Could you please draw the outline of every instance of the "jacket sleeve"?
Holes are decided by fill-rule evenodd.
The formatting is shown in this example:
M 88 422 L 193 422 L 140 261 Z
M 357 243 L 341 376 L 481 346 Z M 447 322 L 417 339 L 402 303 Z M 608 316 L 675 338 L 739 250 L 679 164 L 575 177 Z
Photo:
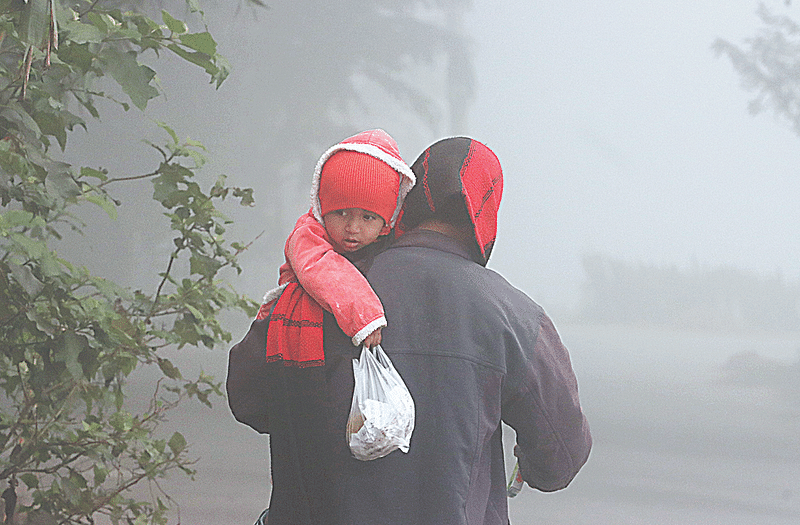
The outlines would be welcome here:
M 354 345 L 359 346 L 367 336 L 377 329 L 387 325 L 382 304 L 364 276 L 348 259 L 334 251 L 323 226 L 309 213 L 299 219 L 285 246 L 286 268 L 281 269 L 281 282 L 293 275 L 306 292 L 313 298 L 327 311 L 333 314 L 340 327 L 351 339 Z
M 538 326 L 534 330 L 524 329 L 513 330 L 511 355 L 507 364 L 508 370 L 503 395 L 502 419 L 516 431 L 518 445 L 515 449 L 523 479 L 533 488 L 547 492 L 563 489 L 571 482 L 588 458 L 592 443 L 589 427 L 580 405 L 577 384 L 568 353 L 549 317 L 540 310 Z M 533 331 L 534 338 L 527 337 Z

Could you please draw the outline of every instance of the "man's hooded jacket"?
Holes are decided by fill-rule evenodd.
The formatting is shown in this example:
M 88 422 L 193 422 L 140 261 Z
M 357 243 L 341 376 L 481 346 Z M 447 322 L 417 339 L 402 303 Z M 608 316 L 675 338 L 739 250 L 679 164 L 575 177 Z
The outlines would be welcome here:
M 498 208 L 502 194 L 502 170 L 490 148 L 472 139 L 460 137 L 441 141 L 428 148 L 412 166 L 418 182 L 407 198 L 402 223 L 417 225 L 453 195 L 463 194 L 475 233 L 475 246 L 467 246 L 443 234 L 417 227 L 402 234 L 387 250 L 365 261 L 362 269 L 384 306 L 389 325 L 384 329 L 382 345 L 406 383 L 415 402 L 416 420 L 408 454 L 397 450 L 382 458 L 365 462 L 352 458 L 344 435 L 353 389 L 352 360 L 358 353 L 330 315 L 325 315 L 325 396 L 299 398 L 270 415 L 292 420 L 295 438 L 278 432 L 271 435 L 272 483 L 269 524 L 508 525 L 508 515 L 502 429 L 503 422 L 515 429 L 520 452 L 520 468 L 526 482 L 537 490 L 550 491 L 566 488 L 587 459 L 591 445 L 589 428 L 579 403 L 577 384 L 568 355 L 552 323 L 541 307 L 486 266 L 496 236 Z

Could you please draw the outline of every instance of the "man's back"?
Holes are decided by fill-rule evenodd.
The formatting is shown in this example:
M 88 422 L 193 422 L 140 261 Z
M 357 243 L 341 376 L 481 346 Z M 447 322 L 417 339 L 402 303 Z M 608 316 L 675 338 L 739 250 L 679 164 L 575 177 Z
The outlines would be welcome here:
M 337 445 L 333 482 L 336 486 L 339 523 L 424 524 L 504 524 L 508 522 L 500 419 L 520 428 L 527 452 L 547 449 L 549 458 L 541 458 L 540 489 L 551 491 L 566 485 L 585 461 L 590 440 L 577 400 L 577 389 L 566 352 L 559 343 L 549 350 L 537 344 L 540 328 L 549 321 L 538 306 L 495 273 L 473 262 L 461 245 L 436 232 L 416 231 L 402 236 L 394 246 L 374 259 L 366 275 L 384 304 L 389 324 L 384 333 L 383 346 L 408 386 L 416 404 L 416 424 L 408 454 L 396 451 L 378 460 L 361 462 L 350 457 L 346 446 Z M 352 388 L 352 371 L 348 369 L 353 347 L 330 342 L 325 340 L 332 395 L 343 408 Z M 330 428 L 339 428 L 345 409 L 339 409 Z M 574 435 L 560 436 L 562 426 Z M 572 421 L 563 426 L 558 419 L 565 417 Z M 572 442 L 572 451 L 563 441 Z

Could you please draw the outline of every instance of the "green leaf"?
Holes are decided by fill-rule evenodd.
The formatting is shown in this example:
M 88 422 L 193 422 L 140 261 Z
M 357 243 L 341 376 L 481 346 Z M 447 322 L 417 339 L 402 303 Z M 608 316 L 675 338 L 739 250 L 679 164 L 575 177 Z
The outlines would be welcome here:
M 81 489 L 79 481 L 80 475 L 74 474 L 67 478 L 61 478 L 61 484 L 62 494 L 65 495 L 71 504 L 76 505 L 80 501 L 81 493 Z
M 81 167 L 80 172 L 80 177 L 90 177 L 99 179 L 100 181 L 104 181 L 108 179 L 106 172 L 87 167 Z
M 54 336 L 56 332 L 57 328 L 53 323 L 52 319 L 43 315 L 39 312 L 34 310 L 27 310 L 25 313 L 27 319 L 35 323 L 36 329 L 50 336 Z
M 72 42 L 77 44 L 94 43 L 101 43 L 106 34 L 95 25 L 91 24 L 84 24 L 77 20 L 73 20 L 63 25 L 62 28 Z
M 165 24 L 170 31 L 176 34 L 182 34 L 188 32 L 188 28 L 186 24 L 182 21 L 178 20 L 174 18 L 166 11 L 162 9 L 162 18 Z
M 194 162 L 194 167 L 199 168 L 203 166 L 206 162 L 206 156 L 200 152 L 196 150 L 192 149 L 186 149 L 184 152 L 187 157 L 191 158 Z
M 173 145 L 177 145 L 179 141 L 177 135 L 173 129 L 165 123 L 157 120 L 156 124 L 163 129 L 169 134 L 173 141 Z
M 35 277 L 29 267 L 25 265 L 19 265 L 9 262 L 8 264 L 11 274 L 14 279 L 30 297 L 36 296 L 41 291 L 44 286 L 44 284 Z
M 119 411 L 116 412 L 110 417 L 109 422 L 114 430 L 121 432 L 126 432 L 130 430 L 133 426 L 133 417 L 129 412 Z
M 22 210 L 15 210 L 11 209 L 3 212 L 0 216 L 0 226 L 6 228 L 10 228 L 22 226 L 35 226 L 33 225 L 43 226 L 44 224 L 43 220 L 39 217 L 35 217 L 32 213 Z
M 179 37 L 180 41 L 183 45 L 192 49 L 213 57 L 216 53 L 216 49 L 217 45 L 210 33 L 206 32 L 200 33 L 184 34 Z
M 87 43 L 67 42 L 59 47 L 58 56 L 61 61 L 79 69 L 82 73 L 90 71 L 93 66 L 93 61 L 96 55 L 90 50 L 89 43 L 93 41 L 87 38 Z M 93 28 L 95 26 L 87 26 Z M 86 103 L 81 99 L 82 103 Z M 98 116 L 93 114 L 96 118 Z
M 178 432 L 174 432 L 169 440 L 168 445 L 174 454 L 177 455 L 185 449 L 186 445 L 186 441 L 183 435 Z
M 67 132 L 65 123 L 57 113 L 51 112 L 37 112 L 33 117 L 43 134 L 55 137 L 63 152 L 66 146 Z
M 255 202 L 253 195 L 253 188 L 244 188 L 244 189 L 236 187 L 237 188 L 233 188 L 233 196 L 240 199 L 240 204 L 243 206 L 254 206 Z
M 201 311 L 197 309 L 197 308 L 190 304 L 186 304 L 185 306 L 196 320 L 201 321 L 205 318 Z
M 21 41 L 34 46 L 41 47 L 44 43 L 46 38 L 49 38 L 50 24 L 49 0 L 27 0 L 27 4 L 23 9 L 23 13 L 20 20 L 19 35 Z
M 37 123 L 23 107 L 15 100 L 7 101 L 7 108 L 0 111 L 0 116 L 9 120 L 17 124 L 18 129 L 32 142 L 37 141 L 41 136 L 41 131 Z
M 129 299 L 130 295 L 129 291 L 112 281 L 101 277 L 93 277 L 88 278 L 94 288 L 107 299 L 111 300 L 122 299 Z
M 81 380 L 84 376 L 84 370 L 80 363 L 79 358 L 82 351 L 89 347 L 88 339 L 84 335 L 68 332 L 63 335 L 63 345 L 55 355 L 56 361 L 65 363 L 67 369 L 75 380 Z
M 102 466 L 95 464 L 93 468 L 94 480 L 96 486 L 99 486 L 103 484 L 108 474 L 108 470 Z
M 149 100 L 159 95 L 158 90 L 150 84 L 155 74 L 154 70 L 137 62 L 137 55 L 136 51 L 124 52 L 112 47 L 103 49 L 99 57 L 105 68 L 130 98 L 133 104 L 141 110 L 145 109 Z
M 190 147 L 199 149 L 207 152 L 207 148 L 202 144 L 202 142 L 192 139 L 186 139 L 185 144 Z
M 190 273 L 206 276 L 214 276 L 222 265 L 221 262 L 213 258 L 200 254 L 193 254 L 190 258 Z
M 116 220 L 118 216 L 117 208 L 115 204 L 106 194 L 89 193 L 84 195 L 84 198 L 88 201 L 102 208 L 109 216 L 112 220 Z
M 26 253 L 27 256 L 35 260 L 42 260 L 48 253 L 47 245 L 40 240 L 31 238 L 26 235 L 14 232 L 8 232 L 7 237 Z
M 176 44 L 170 44 L 166 47 L 182 58 L 192 63 L 201 67 L 212 76 L 218 73 L 218 68 L 214 63 L 211 56 L 205 53 L 199 52 L 190 52 Z
M 117 27 L 119 23 L 107 13 L 103 13 L 91 10 L 86 14 L 86 18 L 100 30 L 106 34 Z
M 82 193 L 80 188 L 68 171 L 69 165 L 59 165 L 64 169 L 53 169 L 49 171 L 46 180 L 46 187 L 64 199 L 72 201 Z
M 39 484 L 39 480 L 34 474 L 30 473 L 25 473 L 18 476 L 25 484 L 28 488 L 33 489 L 38 488 Z
M 174 380 L 181 379 L 181 374 L 178 368 L 176 367 L 167 359 L 159 357 L 157 361 L 159 367 L 166 377 Z

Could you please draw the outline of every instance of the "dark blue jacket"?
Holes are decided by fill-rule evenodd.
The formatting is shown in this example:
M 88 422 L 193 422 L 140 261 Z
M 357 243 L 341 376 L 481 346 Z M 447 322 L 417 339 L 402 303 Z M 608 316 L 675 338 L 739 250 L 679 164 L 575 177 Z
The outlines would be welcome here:
M 327 449 L 312 461 L 324 466 L 325 479 L 320 491 L 326 493 L 327 523 L 354 525 L 507 525 L 508 517 L 501 421 L 515 429 L 523 458 L 521 469 L 528 484 L 544 492 L 566 488 L 588 458 L 591 445 L 590 432 L 579 402 L 577 384 L 567 352 L 549 318 L 537 304 L 495 272 L 475 263 L 459 244 L 436 232 L 419 230 L 403 234 L 390 248 L 373 259 L 366 270 L 368 279 L 384 305 L 389 326 L 383 330 L 383 347 L 408 386 L 416 406 L 416 424 L 408 454 L 396 450 L 384 458 L 363 462 L 350 457 L 345 440 L 345 424 L 352 394 L 352 360 L 359 352 L 328 318 L 325 347 L 326 371 L 330 405 L 326 406 Z

